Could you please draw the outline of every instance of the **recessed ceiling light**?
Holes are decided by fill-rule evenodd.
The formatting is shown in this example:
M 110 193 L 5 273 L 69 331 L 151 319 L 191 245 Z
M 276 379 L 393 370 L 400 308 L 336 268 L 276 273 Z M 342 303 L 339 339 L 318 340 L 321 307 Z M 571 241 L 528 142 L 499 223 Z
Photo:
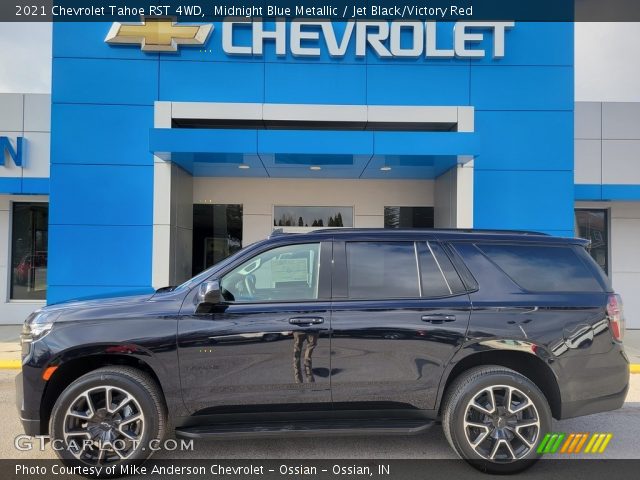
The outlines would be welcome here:
M 310 170 L 317 171 L 321 170 L 321 167 L 319 166 L 309 166 Z
M 379 169 L 382 171 L 391 171 L 392 169 L 392 168 L 388 166 L 384 166 Z
M 245 164 L 242 164 L 238 165 L 238 168 L 241 169 L 249 169 L 250 167 L 249 165 Z

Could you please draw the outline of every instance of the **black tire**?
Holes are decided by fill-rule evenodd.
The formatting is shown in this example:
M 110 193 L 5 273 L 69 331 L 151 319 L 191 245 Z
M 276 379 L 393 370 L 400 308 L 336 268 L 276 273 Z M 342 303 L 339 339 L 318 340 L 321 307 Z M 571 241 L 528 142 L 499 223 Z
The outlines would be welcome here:
M 167 431 L 167 415 L 164 399 L 158 384 L 146 373 L 133 367 L 113 366 L 98 369 L 82 376 L 70 384 L 58 398 L 51 413 L 49 431 L 57 455 L 66 465 L 116 465 L 115 476 L 119 476 L 119 464 L 140 464 L 150 457 L 154 450 L 148 446 L 160 445 Z M 125 439 L 117 447 L 127 445 L 131 448 L 119 450 L 127 454 L 125 459 L 120 458 L 115 450 L 103 452 L 106 460 L 95 462 L 93 458 L 78 458 L 74 443 L 81 444 L 83 430 L 92 435 L 96 432 L 106 435 L 116 435 Z M 87 412 L 93 411 L 97 413 L 89 421 L 67 413 L 81 411 L 85 406 Z M 128 435 L 136 436 L 135 442 L 127 442 L 125 437 L 119 433 L 119 428 L 124 428 Z M 110 405 L 115 406 L 115 413 L 109 413 L 105 406 L 107 397 L 111 399 Z M 100 423 L 100 412 L 111 417 L 101 419 L 111 421 L 111 429 L 107 421 Z M 101 449 L 93 447 L 87 447 L 89 453 L 99 454 Z M 86 405 L 86 392 L 90 392 L 91 407 Z M 78 437 L 64 435 L 68 431 L 78 432 Z M 104 402 L 99 400 L 108 387 Z M 113 416 L 123 417 L 112 421 Z M 134 400 L 127 400 L 126 394 Z M 135 420 L 136 415 L 142 420 Z
M 480 471 L 496 474 L 510 474 L 519 472 L 531 467 L 539 458 L 536 449 L 541 438 L 550 431 L 552 423 L 551 411 L 545 396 L 533 382 L 519 373 L 501 366 L 483 366 L 473 368 L 457 377 L 446 392 L 443 400 L 442 417 L 443 430 L 448 441 L 458 455 Z M 485 399 L 489 402 L 485 406 L 487 411 L 492 409 L 497 411 L 490 416 L 475 407 Z M 510 412 L 517 410 L 520 406 L 529 405 L 519 393 L 523 393 L 533 405 L 514 415 Z M 502 401 L 509 404 L 509 410 L 498 410 Z M 489 425 L 483 428 L 468 427 L 467 420 L 473 425 L 478 424 Z M 537 415 L 538 426 L 527 427 L 526 423 L 532 423 Z M 471 443 L 483 438 L 475 448 Z M 514 429 L 521 433 L 523 440 L 515 434 Z M 496 398 L 491 408 L 490 399 Z M 515 459 L 509 459 L 516 452 Z M 515 403 L 518 399 L 522 400 L 520 404 Z M 517 416 L 523 417 L 518 423 Z M 510 408 L 515 404 L 518 408 Z M 496 442 L 498 446 L 494 452 Z M 490 459 L 493 452 L 494 459 Z

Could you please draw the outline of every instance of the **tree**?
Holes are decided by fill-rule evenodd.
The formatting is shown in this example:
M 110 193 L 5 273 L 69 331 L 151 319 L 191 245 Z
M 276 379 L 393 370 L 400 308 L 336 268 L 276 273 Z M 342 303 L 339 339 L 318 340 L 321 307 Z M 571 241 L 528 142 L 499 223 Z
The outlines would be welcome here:
M 302 217 L 300 216 L 298 220 L 298 226 L 300 227 L 304 226 L 304 223 Z
M 385 228 L 400 228 L 400 208 L 396 207 L 385 207 L 384 215 L 385 219 Z
M 342 227 L 344 226 L 342 217 L 340 212 L 339 211 L 336 217 L 335 224 L 336 227 Z

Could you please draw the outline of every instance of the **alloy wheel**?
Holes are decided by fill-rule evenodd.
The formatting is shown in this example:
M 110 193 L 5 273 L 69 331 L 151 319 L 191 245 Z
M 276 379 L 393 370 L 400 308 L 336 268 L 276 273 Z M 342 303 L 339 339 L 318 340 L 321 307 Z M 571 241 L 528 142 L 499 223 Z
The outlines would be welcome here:
M 144 433 L 145 425 L 145 418 L 139 403 L 131 394 L 120 388 L 112 386 L 101 386 L 86 390 L 79 394 L 71 403 L 65 414 L 63 426 L 63 436 L 67 449 L 73 454 L 76 459 L 89 464 L 106 464 L 128 459 L 138 446 Z
M 466 440 L 476 453 L 486 460 L 499 463 L 512 462 L 526 457 L 535 447 L 540 435 L 540 417 L 533 401 L 523 392 L 515 387 L 503 385 L 495 385 L 480 390 L 467 404 L 464 416 L 464 429 Z

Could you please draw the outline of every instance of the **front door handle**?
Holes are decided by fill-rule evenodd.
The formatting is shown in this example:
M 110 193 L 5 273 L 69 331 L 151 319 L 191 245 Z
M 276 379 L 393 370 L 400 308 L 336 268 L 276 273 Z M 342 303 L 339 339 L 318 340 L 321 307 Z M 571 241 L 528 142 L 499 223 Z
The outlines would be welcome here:
M 431 323 L 436 324 L 441 324 L 447 322 L 452 322 L 456 320 L 456 315 L 440 314 L 431 314 L 429 315 L 424 315 L 421 317 L 422 321 Z
M 307 326 L 315 325 L 324 323 L 324 318 L 320 317 L 293 317 L 289 319 L 289 323 L 294 325 Z

